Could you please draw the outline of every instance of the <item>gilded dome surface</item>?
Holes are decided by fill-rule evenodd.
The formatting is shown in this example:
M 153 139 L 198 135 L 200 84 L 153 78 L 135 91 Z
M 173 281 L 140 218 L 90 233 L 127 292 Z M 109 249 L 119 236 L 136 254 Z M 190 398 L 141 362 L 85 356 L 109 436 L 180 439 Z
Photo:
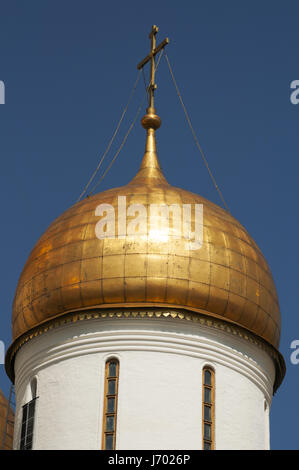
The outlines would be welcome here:
M 5 442 L 4 443 L 3 450 L 13 450 L 13 431 L 14 415 L 11 409 L 9 411 L 8 421 L 6 426 L 8 402 L 1 390 L 0 391 L 0 449 L 2 448 L 4 433 L 6 434 Z
M 84 310 L 92 307 L 107 308 L 123 307 L 127 308 L 152 306 L 177 307 L 212 316 L 243 327 L 277 348 L 279 344 L 280 330 L 280 310 L 276 291 L 270 270 L 259 248 L 243 226 L 225 210 L 200 196 L 168 184 L 160 169 L 156 154 L 154 130 L 149 127 L 145 154 L 139 172 L 128 185 L 108 190 L 85 199 L 71 207 L 53 222 L 34 247 L 20 277 L 14 301 L 12 323 L 14 340 L 42 323 L 70 312 Z M 127 206 L 140 203 L 147 208 L 152 204 L 175 204 L 181 207 L 185 204 L 203 204 L 203 243 L 200 249 L 187 249 L 185 240 L 170 233 L 163 239 L 163 232 L 150 233 L 150 228 L 141 235 L 118 237 L 116 225 L 115 238 L 96 238 L 96 225 L 99 219 L 95 212 L 99 204 L 108 204 L 114 207 L 117 215 L 119 197 L 125 196 Z M 192 223 L 194 223 L 194 211 L 192 211 Z

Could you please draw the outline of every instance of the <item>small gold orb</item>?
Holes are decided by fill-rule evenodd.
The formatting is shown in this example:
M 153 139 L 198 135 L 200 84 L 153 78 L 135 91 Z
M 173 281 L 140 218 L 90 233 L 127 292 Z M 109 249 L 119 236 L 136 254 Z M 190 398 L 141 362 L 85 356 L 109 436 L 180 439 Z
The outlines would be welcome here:
M 159 128 L 161 125 L 161 120 L 159 116 L 154 113 L 156 112 L 150 112 L 153 111 L 149 108 L 148 107 L 147 114 L 142 118 L 141 122 L 142 126 L 146 129 L 150 129 L 151 128 L 155 130 Z

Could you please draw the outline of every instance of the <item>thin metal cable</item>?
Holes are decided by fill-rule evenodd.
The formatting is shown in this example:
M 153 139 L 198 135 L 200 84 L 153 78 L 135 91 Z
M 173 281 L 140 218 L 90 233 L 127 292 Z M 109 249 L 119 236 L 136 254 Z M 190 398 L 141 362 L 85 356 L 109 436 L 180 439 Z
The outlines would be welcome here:
M 192 133 L 194 139 L 198 149 L 200 152 L 206 167 L 208 171 L 214 185 L 221 199 L 224 206 L 228 213 L 230 213 L 230 211 L 225 201 L 221 191 L 210 169 L 206 158 L 202 149 L 200 145 L 197 137 L 192 125 L 187 111 L 185 106 L 180 92 L 176 81 L 166 52 L 165 51 L 165 56 L 171 76 L 173 81 L 180 101 L 188 123 Z
M 92 195 L 92 194 L 100 183 L 101 183 L 104 178 L 112 166 L 115 160 L 119 154 L 125 143 L 129 135 L 135 124 L 138 117 L 143 106 L 143 104 L 147 95 L 147 93 L 146 92 L 139 106 L 136 114 L 134 119 L 129 128 L 119 148 L 109 165 L 100 179 L 95 185 L 91 191 L 88 196 Z
M 159 64 L 159 63 L 164 52 L 164 48 L 163 48 L 160 53 L 157 63 L 155 68 L 155 72 L 157 71 Z
M 144 67 L 142 67 L 142 71 L 143 75 L 144 84 L 147 95 L 148 95 L 148 86 L 146 84 L 146 79 L 144 71 Z M 149 96 L 146 97 L 148 98 L 147 100 L 148 102 L 148 106 L 149 104 Z
M 128 101 L 124 109 L 120 119 L 115 130 L 109 143 L 100 161 L 88 182 L 84 189 L 80 195 L 76 202 L 79 202 L 83 196 L 87 191 L 88 188 L 94 179 L 102 164 L 114 140 L 122 122 L 126 113 L 133 96 L 138 84 L 141 72 L 141 70 L 139 70 L 135 83 L 132 90 L 131 91 Z
M 135 124 L 142 107 L 145 99 L 148 95 L 148 90 L 149 86 L 147 88 L 146 86 L 145 77 L 143 73 L 143 75 L 146 89 L 146 93 L 142 100 L 141 104 L 140 104 L 135 117 L 124 138 L 122 143 L 119 148 L 106 170 L 100 179 L 93 188 L 89 194 L 89 197 L 94 192 L 97 187 L 102 181 L 112 166 L 114 162 L 124 145 L 129 135 Z M 160 61 L 164 51 L 164 49 L 162 49 L 159 56 L 155 69 L 156 72 L 160 62 Z M 143 66 L 142 69 L 143 71 Z

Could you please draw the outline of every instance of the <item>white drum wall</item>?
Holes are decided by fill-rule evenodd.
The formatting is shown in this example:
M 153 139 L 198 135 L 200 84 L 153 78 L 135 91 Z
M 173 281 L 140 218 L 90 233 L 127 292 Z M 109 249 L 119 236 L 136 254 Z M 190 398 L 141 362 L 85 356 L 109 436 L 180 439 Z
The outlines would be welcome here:
M 33 449 L 101 449 L 104 393 L 105 363 L 108 358 L 115 357 L 120 361 L 116 449 L 202 449 L 202 368 L 207 364 L 215 369 L 215 449 L 269 449 L 269 410 L 275 373 L 273 361 L 266 351 L 244 339 L 221 330 L 184 320 L 148 318 L 114 318 L 86 320 L 61 326 L 30 340 L 17 353 L 15 365 L 17 409 L 16 413 L 14 447 L 18 448 L 20 439 L 22 407 L 30 398 L 30 379 L 37 378 L 37 399 Z

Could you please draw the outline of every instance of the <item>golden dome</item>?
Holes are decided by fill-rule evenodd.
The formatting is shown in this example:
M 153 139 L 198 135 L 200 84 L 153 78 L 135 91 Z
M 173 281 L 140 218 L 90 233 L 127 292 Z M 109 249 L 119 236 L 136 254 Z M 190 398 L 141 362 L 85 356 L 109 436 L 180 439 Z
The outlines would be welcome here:
M 6 433 L 6 437 L 3 450 L 13 450 L 13 431 L 14 419 L 14 415 L 11 409 L 9 410 L 9 414 L 8 418 L 7 427 L 6 426 L 8 402 L 0 389 L 0 449 L 2 449 L 2 445 L 4 436 L 5 428 L 6 428 Z
M 276 291 L 269 267 L 257 245 L 242 225 L 226 211 L 200 196 L 168 184 L 160 168 L 156 153 L 154 130 L 154 126 L 147 128 L 146 151 L 139 171 L 130 183 L 125 186 L 108 190 L 85 199 L 71 207 L 52 223 L 34 247 L 20 277 L 14 301 L 12 322 L 14 342 L 46 322 L 76 311 L 81 312 L 93 308 L 118 308 L 125 309 L 154 307 L 165 308 L 178 308 L 215 318 L 243 328 L 278 349 L 280 334 L 280 310 Z M 148 228 L 146 234 L 122 238 L 118 238 L 117 227 L 115 238 L 97 239 L 95 228 L 100 216 L 95 215 L 98 204 L 109 204 L 113 206 L 117 217 L 118 196 L 126 196 L 126 205 L 141 204 L 148 208 L 150 204 L 176 204 L 181 207 L 185 204 L 203 204 L 203 243 L 201 249 L 187 250 L 185 240 L 176 238 L 172 233 L 164 239 L 162 233 L 151 234 Z M 194 223 L 194 214 L 192 210 L 192 223 Z M 144 128 L 150 119 L 145 121 Z
M 13 340 L 45 321 L 69 311 L 97 306 L 133 306 L 158 305 L 184 307 L 197 311 L 205 311 L 243 326 L 276 347 L 279 343 L 280 329 L 280 315 L 277 294 L 269 268 L 261 252 L 244 227 L 224 210 L 200 196 L 172 186 L 167 183 L 160 169 L 156 156 L 153 132 L 148 140 L 146 152 L 139 172 L 128 185 L 108 190 L 75 204 L 52 223 L 34 247 L 20 277 L 13 306 Z M 186 250 L 184 241 L 169 237 L 167 243 L 159 236 L 155 238 L 137 236 L 133 239 L 106 238 L 101 240 L 96 237 L 95 226 L 99 219 L 95 214 L 98 204 L 111 204 L 117 212 L 118 196 L 126 196 L 127 205 L 142 204 L 147 207 L 151 204 L 203 204 L 203 246 L 198 250 Z

